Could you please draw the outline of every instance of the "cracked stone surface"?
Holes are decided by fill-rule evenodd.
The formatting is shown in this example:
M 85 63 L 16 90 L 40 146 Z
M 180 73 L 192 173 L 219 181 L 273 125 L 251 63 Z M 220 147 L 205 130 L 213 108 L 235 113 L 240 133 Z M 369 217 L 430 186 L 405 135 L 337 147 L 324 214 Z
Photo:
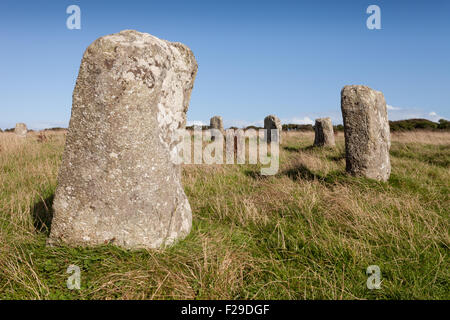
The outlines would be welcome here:
M 363 176 L 380 181 L 387 181 L 390 175 L 391 169 L 389 152 L 390 146 L 390 132 L 385 99 L 383 93 L 372 89 L 366 86 L 356 85 L 352 85 L 343 87 L 341 94 L 341 108 L 343 117 L 345 136 L 346 158 L 346 170 L 353 175 Z
M 315 137 L 314 144 L 315 146 L 334 147 L 335 143 L 334 132 L 332 123 L 331 118 L 327 117 L 328 118 L 320 118 L 315 120 L 315 127 L 314 125 L 315 133 Z
M 125 31 L 99 38 L 90 45 L 84 53 L 73 95 L 72 113 L 53 206 L 54 210 L 49 246 L 62 242 L 71 245 L 95 245 L 110 243 L 127 248 L 157 248 L 167 246 L 184 237 L 190 232 L 192 221 L 191 209 L 181 183 L 181 167 L 174 161 L 182 136 L 179 131 L 185 129 L 186 115 L 197 69 L 197 63 L 191 50 L 183 44 L 165 41 L 148 34 L 130 30 Z
M 272 141 L 271 135 L 271 131 L 270 130 L 276 129 L 278 134 L 275 137 L 274 142 L 276 142 L 278 138 L 278 143 L 281 144 L 281 139 L 282 127 L 281 122 L 277 116 L 273 115 L 268 115 L 264 120 L 264 129 L 266 129 L 265 134 L 265 138 L 268 144 Z

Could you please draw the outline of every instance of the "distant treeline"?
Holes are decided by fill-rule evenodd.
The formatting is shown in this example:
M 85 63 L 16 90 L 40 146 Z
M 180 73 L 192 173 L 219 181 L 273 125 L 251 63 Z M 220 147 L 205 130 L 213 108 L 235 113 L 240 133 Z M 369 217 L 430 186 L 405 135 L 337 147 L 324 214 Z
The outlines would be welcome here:
M 202 130 L 209 130 L 209 126 L 207 125 L 201 125 L 203 126 L 195 125 L 195 126 L 193 125 L 191 126 L 186 126 L 186 129 L 189 130 L 194 130 L 194 127 L 201 127 Z
M 419 129 L 436 130 L 450 130 L 450 121 L 441 118 L 438 122 L 434 122 L 426 119 L 406 119 L 408 120 L 389 121 L 391 131 L 406 131 Z M 282 131 L 314 131 L 313 125 L 309 124 L 282 124 Z M 55 128 L 43 129 L 46 131 L 63 131 L 67 130 L 66 128 L 56 127 Z M 344 129 L 343 124 L 333 126 L 335 131 L 343 131 Z M 244 130 L 253 129 L 257 130 L 259 129 L 263 129 L 263 127 L 252 126 L 248 126 L 244 128 Z M 208 130 L 210 126 L 206 125 L 201 126 L 202 130 Z M 13 132 L 15 128 L 4 129 L 4 132 Z M 195 126 L 187 126 L 186 129 L 193 130 Z M 240 129 L 235 127 L 231 127 L 228 129 Z M 35 130 L 27 130 L 31 132 Z M 0 132 L 2 132 L 1 128 Z
M 283 124 L 282 126 L 282 130 L 285 131 L 310 131 L 314 130 L 313 126 L 310 124 Z
M 389 121 L 391 131 L 405 131 L 418 129 L 441 130 L 450 130 L 450 121 L 444 119 L 440 119 L 439 122 L 435 122 L 425 119 L 406 119 L 408 120 Z
M 310 124 L 283 124 L 282 127 L 283 131 L 314 131 L 314 126 Z M 343 125 L 339 124 L 340 125 L 333 125 L 334 131 L 343 131 L 344 129 Z
M 68 130 L 67 128 L 55 127 L 53 128 L 49 128 L 41 130 L 43 131 L 64 131 Z M 5 129 L 4 132 L 14 132 L 15 128 L 7 128 L 9 129 Z M 26 131 L 31 132 L 35 132 L 35 130 L 29 129 Z M 1 132 L 2 132 L 1 128 L 0 131 Z
M 435 122 L 425 119 L 406 119 L 408 120 L 389 121 L 391 131 L 406 131 L 419 129 L 436 130 L 450 130 L 450 121 L 444 119 L 440 119 L 439 122 Z M 284 131 L 313 131 L 314 127 L 311 125 L 302 125 L 290 124 L 286 124 L 282 126 Z M 344 131 L 344 126 L 341 124 L 333 126 L 335 131 Z
M 450 130 L 450 121 L 441 118 L 438 122 L 434 122 L 426 119 L 406 119 L 408 120 L 389 121 L 391 131 L 406 131 L 419 129 L 436 130 Z M 308 125 L 290 124 L 283 124 L 282 127 L 284 131 L 313 131 L 314 129 L 313 125 L 307 124 Z M 343 131 L 345 127 L 341 124 L 333 126 L 335 131 Z
M 65 131 L 69 130 L 67 128 L 57 127 L 52 127 L 54 128 L 44 129 L 44 131 Z
M 439 120 L 439 122 L 435 122 L 425 119 L 406 119 L 408 120 L 389 121 L 391 131 L 406 131 L 419 129 L 434 130 L 450 130 L 450 121 L 443 119 Z M 314 131 L 314 127 L 310 124 L 283 124 L 282 127 L 283 131 Z M 344 131 L 344 126 L 341 124 L 333 126 L 335 132 L 340 132 Z M 253 126 L 248 126 L 244 128 L 244 130 L 253 129 L 257 130 L 259 129 L 263 129 L 263 127 Z M 202 129 L 204 130 L 208 130 L 209 126 L 203 124 Z M 193 125 L 186 128 L 193 130 Z M 236 127 L 230 127 L 230 129 L 239 129 Z

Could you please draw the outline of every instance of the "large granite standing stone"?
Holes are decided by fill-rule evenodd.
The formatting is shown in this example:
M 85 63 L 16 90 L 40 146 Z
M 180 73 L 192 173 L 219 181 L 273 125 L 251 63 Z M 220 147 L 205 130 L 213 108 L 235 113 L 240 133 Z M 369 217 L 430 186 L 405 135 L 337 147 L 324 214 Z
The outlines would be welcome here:
M 215 116 L 210 119 L 210 129 L 214 129 L 219 130 L 222 134 L 224 133 L 223 120 L 221 116 Z M 213 142 L 215 139 L 215 137 L 214 132 L 212 132 L 211 139 Z
M 49 242 L 50 246 L 60 241 L 73 245 L 96 245 L 111 243 L 127 248 L 156 248 L 171 244 L 177 239 L 183 238 L 190 232 L 192 219 L 190 206 L 181 184 L 181 169 L 175 160 L 182 137 L 179 131 L 185 128 L 186 114 L 197 69 L 197 64 L 193 54 L 186 45 L 161 40 L 149 34 L 127 30 L 119 33 L 102 37 L 93 42 L 85 51 L 73 95 L 72 113 L 53 206 L 54 214 Z
M 320 118 L 315 120 L 315 127 L 314 125 L 315 133 L 315 137 L 314 144 L 315 146 L 334 147 L 335 143 L 334 132 L 332 123 L 331 118 L 327 117 L 328 118 Z
M 28 129 L 27 128 L 26 124 L 22 123 L 17 123 L 15 127 L 14 132 L 17 136 L 22 138 L 25 137 L 26 137 Z
M 264 119 L 265 139 L 269 144 L 272 140 L 271 132 L 272 128 L 277 130 L 277 134 L 275 136 L 274 142 L 279 142 L 277 143 L 281 144 L 281 139 L 282 127 L 281 122 L 277 116 L 273 115 L 269 115 Z
M 359 85 L 344 86 L 341 92 L 341 106 L 343 118 L 345 135 L 346 157 L 346 168 L 348 172 L 354 175 L 364 176 L 368 178 L 384 181 L 388 180 L 391 170 L 389 153 L 390 145 L 390 132 L 385 99 L 383 94 L 368 87 Z

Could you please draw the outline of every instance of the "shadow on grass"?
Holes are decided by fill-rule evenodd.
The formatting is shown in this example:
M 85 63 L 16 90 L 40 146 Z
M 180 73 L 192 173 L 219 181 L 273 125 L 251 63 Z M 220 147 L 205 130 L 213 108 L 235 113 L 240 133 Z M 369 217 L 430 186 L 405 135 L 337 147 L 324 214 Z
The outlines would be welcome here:
M 346 179 L 347 175 L 343 172 L 339 171 L 333 171 L 326 175 L 319 174 L 313 172 L 304 165 L 301 165 L 296 167 L 285 170 L 280 172 L 275 176 L 286 176 L 294 181 L 305 180 L 311 181 L 316 180 L 326 183 L 334 183 L 339 180 Z M 264 179 L 270 176 L 261 175 L 260 170 L 245 170 L 244 173 L 247 176 L 254 179 Z
M 353 179 L 344 172 L 338 170 L 332 171 L 325 175 L 319 173 L 315 173 L 307 167 L 302 165 L 286 170 L 280 173 L 288 177 L 294 181 L 304 180 L 313 181 L 318 181 L 327 185 L 331 185 L 335 184 L 339 182 L 349 182 Z
M 345 174 L 345 172 L 339 171 L 333 171 L 325 175 L 319 173 L 315 173 L 308 168 L 304 164 L 296 167 L 292 168 L 279 172 L 276 176 L 286 176 L 294 181 L 305 180 L 312 181 L 316 180 L 322 182 L 326 184 L 333 184 L 339 181 L 346 181 L 352 178 Z M 245 170 L 244 173 L 247 176 L 254 179 L 265 179 L 269 177 L 265 175 L 261 175 L 260 170 Z
M 300 166 L 289 169 L 282 172 L 281 174 L 287 176 L 291 179 L 295 181 L 300 180 L 323 180 L 323 176 L 314 173 L 304 165 L 300 165 Z
M 261 169 L 255 170 L 249 170 L 249 169 L 244 171 L 244 174 L 249 177 L 255 179 L 262 179 L 266 177 L 268 176 L 261 175 L 260 170 Z
M 310 146 L 302 147 L 284 146 L 283 149 L 289 152 L 309 151 L 314 149 L 315 147 L 312 145 L 308 145 Z
M 327 156 L 327 158 L 328 160 L 338 162 L 346 158 L 346 157 L 345 153 L 342 153 L 338 155 L 333 155 Z
M 45 234 L 49 235 L 52 221 L 53 217 L 53 210 L 52 206 L 53 204 L 54 194 L 53 194 L 43 200 L 41 200 L 34 205 L 32 209 L 32 216 L 35 228 L 37 232 L 45 233 Z

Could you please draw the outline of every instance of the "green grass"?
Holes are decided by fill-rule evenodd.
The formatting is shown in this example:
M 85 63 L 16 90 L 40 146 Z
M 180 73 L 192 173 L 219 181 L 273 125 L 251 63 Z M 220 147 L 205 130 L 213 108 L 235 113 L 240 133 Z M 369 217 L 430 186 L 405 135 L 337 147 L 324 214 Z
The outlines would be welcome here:
M 41 144 L 31 137 L 25 142 L 18 142 L 0 134 L 0 299 L 450 299 L 449 226 L 450 137 L 443 145 L 393 141 L 391 151 L 392 175 L 386 183 L 348 176 L 345 172 L 343 135 L 337 136 L 337 149 L 311 148 L 313 135 L 307 134 L 289 134 L 280 149 L 280 170 L 276 176 L 260 176 L 258 165 L 189 165 L 184 168 L 183 181 L 193 212 L 193 229 L 188 237 L 168 249 L 129 251 L 109 245 L 93 248 L 45 247 L 52 211 L 51 206 L 64 141 L 63 136 L 56 135 Z M 365 270 L 370 265 L 378 265 L 381 270 L 381 290 L 367 290 Z M 81 290 L 70 290 L 66 288 L 67 268 L 71 263 L 81 267 Z

